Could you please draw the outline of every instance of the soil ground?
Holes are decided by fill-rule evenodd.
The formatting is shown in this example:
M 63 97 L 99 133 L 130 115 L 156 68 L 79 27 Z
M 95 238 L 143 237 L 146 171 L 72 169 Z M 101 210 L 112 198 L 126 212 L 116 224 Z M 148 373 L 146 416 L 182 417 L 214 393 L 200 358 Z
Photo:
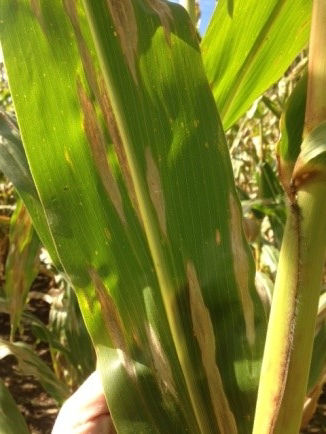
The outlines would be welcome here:
M 50 434 L 58 411 L 58 407 L 55 401 L 47 394 L 39 383 L 32 376 L 23 376 L 18 369 L 16 360 L 14 356 L 8 356 L 0 361 L 0 377 L 8 388 L 15 400 L 28 425 L 31 434 Z M 36 343 L 31 330 L 26 327 L 23 332 L 19 337 L 20 340 L 30 344 L 36 345 L 36 350 L 39 356 L 47 363 L 51 366 L 50 356 L 48 348 L 44 343 Z M 28 303 L 28 309 L 46 324 L 48 320 L 49 306 L 42 300 L 33 300 Z M 8 341 L 10 332 L 9 319 L 9 315 L 0 313 L 0 338 Z M 46 292 L 48 288 L 50 279 L 46 276 L 40 274 L 34 282 L 32 289 L 38 291 Z

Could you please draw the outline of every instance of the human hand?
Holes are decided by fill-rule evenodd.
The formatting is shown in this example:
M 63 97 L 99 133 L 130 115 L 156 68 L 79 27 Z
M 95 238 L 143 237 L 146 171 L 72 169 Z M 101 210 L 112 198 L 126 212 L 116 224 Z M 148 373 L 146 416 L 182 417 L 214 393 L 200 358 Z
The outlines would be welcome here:
M 99 375 L 95 370 L 68 400 L 64 403 L 59 412 L 51 434 L 114 434 L 115 432 L 104 395 L 103 389 Z

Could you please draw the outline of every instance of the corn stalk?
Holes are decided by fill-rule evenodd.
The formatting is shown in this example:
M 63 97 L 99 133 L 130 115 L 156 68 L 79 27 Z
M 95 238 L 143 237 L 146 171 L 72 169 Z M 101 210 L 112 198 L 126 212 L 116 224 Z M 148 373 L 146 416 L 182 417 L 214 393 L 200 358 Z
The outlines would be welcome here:
M 298 135 L 292 134 L 285 146 L 280 146 L 280 174 L 288 199 L 288 217 L 283 239 L 269 323 L 259 388 L 254 429 L 253 433 L 298 433 L 301 420 L 301 411 L 306 393 L 312 352 L 321 282 L 325 257 L 326 237 L 326 202 L 325 164 L 326 118 L 325 104 L 326 94 L 326 58 L 325 54 L 326 34 L 326 5 L 324 1 L 315 0 L 314 4 L 309 52 L 308 79 L 305 121 L 303 126 L 298 117 L 292 118 L 292 126 L 303 132 L 302 143 Z M 299 87 L 299 96 L 302 91 Z

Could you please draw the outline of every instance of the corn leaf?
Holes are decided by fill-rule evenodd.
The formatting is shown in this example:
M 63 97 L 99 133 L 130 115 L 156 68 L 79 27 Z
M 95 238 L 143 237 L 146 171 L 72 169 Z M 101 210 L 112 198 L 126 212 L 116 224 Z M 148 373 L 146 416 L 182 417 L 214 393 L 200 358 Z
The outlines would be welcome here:
M 0 425 L 2 434 L 29 434 L 29 431 L 25 421 L 19 410 L 19 409 L 12 396 L 6 387 L 2 380 L 0 380 Z
M 313 349 L 311 364 L 310 369 L 307 393 L 310 393 L 316 386 L 321 377 L 325 376 L 326 368 L 326 354 L 325 350 L 326 346 L 326 293 L 323 293 L 320 297 L 318 310 L 316 330 Z
M 229 2 L 225 0 L 219 0 L 212 19 L 201 45 L 205 68 L 222 120 L 225 130 L 233 125 L 259 96 L 269 87 L 280 78 L 297 54 L 307 45 L 309 34 L 312 2 L 305 0 L 272 0 L 268 1 L 246 0 L 234 0 L 233 14 L 229 14 Z
M 262 304 L 255 290 L 253 261 L 242 230 L 240 205 L 236 195 L 228 151 L 215 103 L 205 75 L 195 30 L 182 8 L 159 0 L 76 2 L 18 0 L 10 3 L 1 0 L 1 40 L 11 88 L 27 157 L 61 264 L 74 285 L 85 321 L 95 346 L 107 400 L 117 431 L 123 433 L 143 432 L 246 433 L 251 431 L 257 386 L 266 325 Z
M 28 209 L 38 233 L 40 239 L 44 245 L 46 245 L 53 262 L 58 266 L 59 262 L 49 229 L 47 221 L 29 168 L 25 152 L 19 133 L 18 126 L 14 118 L 10 116 L 0 109 L 0 169 L 15 186 Z
M 44 388 L 58 403 L 62 403 L 69 395 L 69 391 L 67 387 L 56 378 L 52 370 L 48 366 L 35 352 L 32 347 L 22 342 L 17 342 L 13 343 L 0 339 L 0 360 L 8 355 L 13 355 L 17 360 L 20 371 L 24 375 L 31 375 L 39 381 Z
M 34 279 L 38 273 L 39 265 L 40 241 L 32 225 L 30 217 L 26 208 L 21 201 L 17 201 L 17 206 L 15 211 L 11 218 L 9 238 L 10 246 L 6 262 L 5 275 L 4 291 L 9 301 L 10 305 L 11 338 L 13 339 L 16 330 L 19 326 L 20 318 L 26 302 L 28 292 Z
M 51 305 L 49 315 L 49 323 L 46 335 L 44 340 L 48 342 L 52 350 L 54 368 L 59 378 L 64 377 L 70 384 L 77 385 L 82 383 L 95 369 L 95 353 L 88 333 L 81 315 L 76 296 L 72 287 L 65 282 L 61 281 L 61 285 L 65 285 L 62 292 L 55 296 Z M 57 345 L 58 341 L 62 343 L 61 348 Z M 33 326 L 33 332 L 37 330 Z M 42 334 L 40 327 L 39 330 Z

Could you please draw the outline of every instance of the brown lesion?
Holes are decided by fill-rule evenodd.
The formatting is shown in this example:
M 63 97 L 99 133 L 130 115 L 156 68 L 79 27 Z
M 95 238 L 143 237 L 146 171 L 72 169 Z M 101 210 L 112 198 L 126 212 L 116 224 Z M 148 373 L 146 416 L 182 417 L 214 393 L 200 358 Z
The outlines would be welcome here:
M 291 182 L 294 165 L 294 163 L 289 161 L 289 163 L 282 159 L 282 158 L 278 153 L 276 157 L 277 159 L 277 170 L 279 177 L 280 182 L 284 190 L 288 197 L 290 197 L 291 193 Z
M 146 168 L 146 179 L 148 187 L 151 200 L 156 212 L 161 231 L 167 238 L 167 226 L 166 219 L 165 204 L 162 184 L 159 170 L 155 161 L 152 154 L 151 150 L 148 146 L 145 150 Z
M 80 80 L 77 80 L 77 88 L 79 101 L 84 115 L 84 129 L 89 142 L 94 162 L 99 174 L 104 187 L 114 206 L 122 222 L 126 225 L 126 218 L 124 213 L 123 204 L 119 188 L 112 174 L 108 163 L 104 138 L 100 127 L 98 124 L 97 116 L 93 105 L 81 83 Z
M 41 28 L 44 34 L 46 34 L 46 25 L 44 19 L 40 2 L 40 0 L 30 0 L 30 6 L 32 11 L 40 25 Z
M 100 107 L 107 128 L 114 146 L 115 151 L 118 159 L 119 164 L 131 202 L 137 214 L 140 222 L 141 221 L 138 204 L 134 187 L 132 180 L 128 163 L 123 144 L 119 130 L 103 76 L 100 70 L 96 70 L 94 65 L 95 59 L 93 59 L 81 30 L 75 1 L 69 0 L 64 0 L 64 5 L 71 22 L 75 35 L 86 79 L 93 94 Z
M 129 353 L 127 342 L 125 335 L 122 321 L 114 301 L 100 276 L 94 268 L 89 268 L 88 272 L 94 286 L 95 290 L 101 309 L 102 316 L 108 333 L 115 348 L 119 350 L 125 367 L 129 375 L 133 377 L 135 376 L 135 372 L 132 360 Z
M 216 338 L 210 312 L 205 302 L 195 266 L 191 259 L 186 262 L 186 273 L 188 282 L 189 294 L 189 298 L 194 335 L 199 345 L 203 367 L 206 375 L 210 393 L 210 397 L 213 407 L 217 425 L 220 433 L 227 434 L 236 434 L 237 430 L 235 418 L 230 406 L 227 396 L 225 392 L 222 378 L 216 360 L 217 349 L 216 346 Z
M 90 52 L 88 48 L 84 37 L 81 30 L 79 22 L 77 8 L 77 4 L 75 0 L 63 0 L 64 7 L 72 25 L 74 31 L 79 53 L 80 54 L 83 67 L 88 83 L 92 91 L 97 98 L 99 94 L 99 90 L 97 82 L 97 76 L 96 71 L 93 65 L 93 60 Z
M 215 240 L 217 245 L 220 246 L 221 244 L 221 234 L 219 230 L 217 229 L 216 228 L 215 235 Z
M 147 337 L 153 361 L 153 369 L 156 374 L 158 381 L 162 388 L 165 394 L 167 389 L 175 399 L 177 396 L 176 387 L 173 378 L 172 370 L 167 356 L 165 354 L 161 344 L 160 339 L 154 328 L 151 324 L 146 324 L 145 327 Z
M 294 167 L 292 178 L 292 184 L 297 191 L 301 189 L 309 183 L 314 182 L 326 182 L 326 172 L 325 165 L 316 163 L 317 162 L 305 163 L 303 162 L 299 155 L 296 163 Z
M 230 193 L 229 198 L 230 228 L 230 243 L 233 259 L 233 268 L 236 284 L 244 318 L 245 324 L 247 341 L 251 348 L 254 346 L 256 338 L 256 334 L 254 314 L 254 304 L 251 296 L 248 277 L 250 264 L 249 263 L 248 253 L 246 250 L 243 235 L 243 221 L 240 206 L 238 201 L 234 195 Z
M 113 142 L 114 149 L 118 159 L 119 164 L 125 183 L 126 187 L 128 191 L 130 200 L 132 204 L 140 222 L 142 221 L 140 214 L 138 203 L 134 186 L 132 179 L 128 162 L 122 140 L 109 97 L 104 80 L 101 75 L 99 79 L 100 96 L 98 100 L 100 104 L 102 112 L 104 116 L 109 133 Z
M 133 5 L 131 0 L 107 0 L 107 4 L 114 24 L 115 30 L 120 41 L 120 45 L 127 64 L 135 83 L 138 83 L 136 63 L 138 44 L 138 27 Z
M 326 182 L 326 174 L 325 165 L 313 162 L 313 160 L 306 162 L 303 156 L 303 151 L 302 150 L 295 161 L 286 161 L 279 155 L 277 155 L 277 168 L 280 181 L 287 196 L 291 204 L 295 203 L 297 194 L 298 191 L 303 189 L 308 184 L 312 182 Z
M 168 45 L 171 45 L 171 39 L 170 35 L 171 31 L 171 24 L 173 21 L 173 16 L 170 8 L 167 2 L 160 0 L 146 0 L 146 2 L 151 9 L 156 13 L 160 20 L 163 28 Z

